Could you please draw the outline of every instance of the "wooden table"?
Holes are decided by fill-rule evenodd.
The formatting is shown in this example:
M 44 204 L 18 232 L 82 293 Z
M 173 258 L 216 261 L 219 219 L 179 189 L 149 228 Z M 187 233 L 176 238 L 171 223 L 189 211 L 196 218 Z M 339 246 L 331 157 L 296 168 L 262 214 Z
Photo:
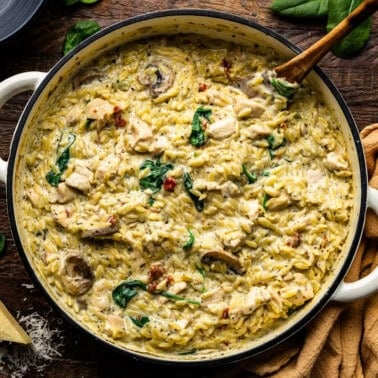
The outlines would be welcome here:
M 0 47 L 0 80 L 24 71 L 48 71 L 62 55 L 62 44 L 67 28 L 80 19 L 95 19 L 104 27 L 129 17 L 147 12 L 172 8 L 204 8 L 218 10 L 236 14 L 270 27 L 301 47 L 305 49 L 324 34 L 325 22 L 295 22 L 278 18 L 269 11 L 269 0 L 233 0 L 225 2 L 217 0 L 200 1 L 148 0 L 138 1 L 128 0 L 102 0 L 93 6 L 79 5 L 67 7 L 56 0 L 47 1 L 35 22 L 5 46 Z M 63 320 L 60 315 L 47 301 L 38 289 L 29 289 L 25 284 L 32 284 L 13 243 L 6 208 L 5 187 L 0 183 L 0 233 L 6 234 L 7 240 L 6 250 L 0 260 L 0 297 L 14 315 L 19 311 L 23 315 L 36 311 L 48 321 L 49 326 L 54 327 L 60 324 L 64 338 L 64 346 L 59 349 L 63 357 L 54 360 L 45 371 L 45 375 L 51 377 L 100 377 L 123 376 L 131 377 L 170 376 L 190 377 L 194 375 L 198 377 L 240 377 L 249 376 L 237 366 L 232 367 L 195 370 L 187 369 L 174 370 L 167 367 L 158 367 L 144 363 L 140 363 L 111 352 Z M 369 124 L 378 121 L 377 59 L 378 55 L 377 40 L 377 17 L 375 17 L 372 36 L 361 54 L 351 60 L 342 60 L 329 53 L 319 64 L 335 83 L 340 90 L 350 108 L 360 129 Z M 27 98 L 29 94 L 22 94 L 8 102 L 0 112 L 0 156 L 6 160 L 13 131 Z M 36 372 L 31 371 L 27 376 L 36 377 Z

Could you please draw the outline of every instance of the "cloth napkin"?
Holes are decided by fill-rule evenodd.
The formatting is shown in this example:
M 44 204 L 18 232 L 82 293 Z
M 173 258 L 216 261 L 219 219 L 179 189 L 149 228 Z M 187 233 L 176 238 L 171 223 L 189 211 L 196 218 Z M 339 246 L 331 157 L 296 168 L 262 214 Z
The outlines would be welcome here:
M 251 373 L 250 377 L 299 378 L 374 378 L 378 377 L 378 294 L 346 304 L 331 302 L 325 308 L 301 333 L 264 354 L 257 356 L 242 363 L 241 367 Z M 346 277 L 346 281 L 354 281 L 366 275 L 378 265 L 378 216 L 369 208 L 367 215 L 365 233 L 352 266 Z M 373 124 L 361 130 L 361 136 L 366 158 L 370 186 L 378 189 L 378 124 Z

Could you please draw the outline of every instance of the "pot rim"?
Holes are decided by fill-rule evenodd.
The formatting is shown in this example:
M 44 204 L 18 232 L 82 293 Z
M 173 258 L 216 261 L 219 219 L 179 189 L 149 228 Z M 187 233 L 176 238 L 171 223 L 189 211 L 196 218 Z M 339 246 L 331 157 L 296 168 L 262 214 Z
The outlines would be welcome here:
M 39 279 L 27 257 L 18 232 L 15 211 L 13 190 L 14 172 L 17 161 L 17 148 L 27 120 L 38 98 L 50 81 L 69 60 L 73 59 L 78 52 L 95 41 L 116 30 L 142 21 L 161 18 L 179 16 L 196 16 L 220 19 L 240 24 L 257 30 L 277 40 L 291 49 L 295 54 L 303 51 L 293 43 L 273 30 L 259 24 L 254 21 L 229 13 L 225 13 L 218 11 L 187 8 L 189 9 L 171 9 L 146 13 L 120 21 L 101 30 L 88 38 L 62 58 L 52 67 L 30 98 L 19 120 L 11 143 L 8 164 L 6 191 L 7 195 L 7 205 L 11 228 L 16 247 L 27 271 L 52 306 L 57 309 L 60 315 L 70 323 L 112 350 L 137 360 L 164 365 L 175 364 L 182 367 L 207 367 L 234 363 L 259 354 L 286 340 L 300 330 L 318 314 L 326 305 L 349 269 L 357 250 L 362 235 L 365 219 L 367 200 L 367 188 L 368 182 L 364 154 L 357 126 L 350 111 L 341 94 L 330 78 L 317 66 L 313 69 L 330 91 L 336 100 L 347 122 L 353 138 L 353 142 L 358 156 L 358 164 L 360 169 L 359 183 L 361 189 L 360 210 L 356 224 L 356 232 L 352 239 L 349 251 L 337 275 L 333 278 L 328 290 L 324 292 L 318 301 L 307 314 L 294 323 L 275 338 L 253 347 L 224 356 L 192 360 L 171 360 L 126 349 L 114 344 L 92 332 L 68 314 L 52 297 Z

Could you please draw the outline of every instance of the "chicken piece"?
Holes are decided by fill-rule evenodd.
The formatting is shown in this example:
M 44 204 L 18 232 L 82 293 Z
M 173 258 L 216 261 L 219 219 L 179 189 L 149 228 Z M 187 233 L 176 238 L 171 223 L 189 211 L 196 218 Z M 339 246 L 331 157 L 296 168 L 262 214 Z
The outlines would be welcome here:
M 111 155 L 106 156 L 104 160 L 100 161 L 95 173 L 95 178 L 101 181 L 103 181 L 108 180 L 112 178 L 117 174 L 119 165 L 120 163 L 120 157 L 114 154 L 109 154 Z
M 114 107 L 107 101 L 100 98 L 96 98 L 88 102 L 85 109 L 85 115 L 87 119 L 97 121 L 97 129 L 100 130 L 106 125 L 106 123 L 111 117 L 114 113 Z
M 308 184 L 317 184 L 323 177 L 323 176 L 322 172 L 318 169 L 312 170 L 314 169 L 309 169 L 307 172 L 307 180 Z
M 239 209 L 240 213 L 244 216 L 247 216 L 251 221 L 255 221 L 257 218 L 259 214 L 260 210 L 260 205 L 258 200 L 252 199 L 250 200 L 240 200 L 239 205 Z
M 69 186 L 73 188 L 77 189 L 85 193 L 91 189 L 91 184 L 93 180 L 93 173 L 88 166 L 89 161 L 83 160 L 75 159 L 73 172 L 70 176 L 65 179 L 65 183 Z
M 73 189 L 68 186 L 65 182 L 60 182 L 57 187 L 52 194 L 51 198 L 51 202 L 54 203 L 64 204 L 69 202 L 73 200 L 77 195 L 78 193 Z
M 83 294 L 87 292 L 91 287 L 93 283 L 94 278 L 91 267 L 83 258 L 78 251 L 70 251 L 61 259 L 61 265 L 59 270 L 59 274 L 61 278 L 63 285 L 65 291 L 70 294 L 74 296 L 78 296 Z
M 129 128 L 131 135 L 129 140 L 131 148 L 138 152 L 147 152 L 151 144 L 153 143 L 154 139 L 152 131 L 148 124 L 142 120 L 134 116 L 131 116 L 129 122 Z
M 40 197 L 37 192 L 31 189 L 27 191 L 26 190 L 26 194 L 32 205 L 36 208 L 40 208 Z
M 234 117 L 227 117 L 227 118 L 219 120 L 209 125 L 207 129 L 207 134 L 211 137 L 215 139 L 220 140 L 224 139 L 236 133 L 237 129 L 237 123 Z
M 266 208 L 272 211 L 276 211 L 281 210 L 287 207 L 293 202 L 287 193 L 283 193 L 278 197 L 274 197 L 269 199 L 266 203 Z
M 233 249 L 235 249 L 245 240 L 246 236 L 246 234 L 240 230 L 237 230 L 233 231 L 221 231 L 217 232 L 217 234 L 220 239 L 225 247 Z
M 74 105 L 67 114 L 66 117 L 66 121 L 68 126 L 72 126 L 79 122 L 82 119 L 83 115 L 83 110 L 81 106 L 79 105 Z
M 114 233 L 119 230 L 120 224 L 113 217 L 109 217 L 111 218 L 107 221 L 91 222 L 93 221 L 83 222 L 81 227 L 82 231 L 81 232 L 81 237 L 84 239 L 93 239 L 98 237 L 102 237 L 110 235 Z
M 220 186 L 221 193 L 223 197 L 234 197 L 240 194 L 240 189 L 238 185 L 231 181 L 228 181 L 226 182 Z
M 331 152 L 327 154 L 327 155 L 325 164 L 328 169 L 332 171 L 345 170 L 348 168 L 348 162 L 343 159 L 343 157 L 338 154 L 334 152 Z
M 152 153 L 153 155 L 157 155 L 170 148 L 171 146 L 169 142 L 165 136 L 158 136 L 154 141 L 148 148 L 148 152 Z
M 109 308 L 111 302 L 110 297 L 111 299 L 111 288 L 112 288 L 108 281 L 104 279 L 102 279 L 94 283 L 91 297 L 90 298 L 90 304 L 96 311 L 100 312 L 105 310 L 105 309 Z
M 226 294 L 222 288 L 217 288 L 217 289 L 206 292 L 201 295 L 201 307 L 213 314 L 220 316 L 228 304 L 226 302 Z
M 229 306 L 229 316 L 231 320 L 238 320 L 241 316 L 245 315 L 249 315 L 253 313 L 257 308 L 263 305 L 271 299 L 271 295 L 268 289 L 264 288 L 257 287 L 253 287 L 246 296 L 238 294 L 232 297 Z
M 118 339 L 124 337 L 126 333 L 125 331 L 125 327 L 124 318 L 123 318 L 116 314 L 109 314 L 105 323 L 104 329 L 107 334 L 114 339 Z
M 207 91 L 206 96 L 210 104 L 223 107 L 231 103 L 229 99 L 226 95 L 219 91 L 213 88 L 211 88 L 211 89 Z
M 234 110 L 238 118 L 244 118 L 248 117 L 253 118 L 258 118 L 262 116 L 262 115 L 265 111 L 265 107 L 261 103 L 256 100 L 252 99 L 243 99 L 239 100 L 235 103 Z
M 270 135 L 272 133 L 272 129 L 266 126 L 262 125 L 255 124 L 250 126 L 246 129 L 246 135 L 251 139 L 256 139 Z
M 72 218 L 70 216 L 70 209 L 67 207 L 63 205 L 54 205 L 50 207 L 53 215 L 53 218 L 56 223 L 60 225 L 64 228 L 68 228 L 72 222 Z
M 207 251 L 202 254 L 201 261 L 205 262 L 205 263 L 210 260 L 219 260 L 225 263 L 233 270 L 238 274 L 242 274 L 244 271 L 243 267 L 240 262 L 238 258 L 234 255 L 230 253 L 223 250 L 213 250 L 211 251 Z
M 194 185 L 194 190 L 197 191 L 201 192 L 205 190 L 206 191 L 220 191 L 223 197 L 234 197 L 240 194 L 240 189 L 236 184 L 231 181 L 228 181 L 223 184 L 220 184 L 216 182 L 212 181 L 208 181 L 200 179 L 197 179 Z

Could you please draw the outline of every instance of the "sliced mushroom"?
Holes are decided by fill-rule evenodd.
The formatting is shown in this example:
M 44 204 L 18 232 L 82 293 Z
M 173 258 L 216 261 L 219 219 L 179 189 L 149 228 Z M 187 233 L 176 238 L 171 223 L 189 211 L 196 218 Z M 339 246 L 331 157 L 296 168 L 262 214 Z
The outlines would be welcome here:
M 94 278 L 92 270 L 90 266 L 78 252 L 75 251 L 68 254 L 63 260 L 62 266 L 60 270 L 60 274 L 63 285 L 66 292 L 74 296 L 78 296 L 83 294 L 87 292 L 92 286 Z
M 201 258 L 201 261 L 205 262 L 208 260 L 219 260 L 225 263 L 234 271 L 239 274 L 243 274 L 244 273 L 244 269 L 238 258 L 232 254 L 223 250 L 214 250 L 210 251 L 204 252 Z
M 238 77 L 234 78 L 231 84 L 234 87 L 238 89 L 244 93 L 249 97 L 254 97 L 258 94 L 255 89 L 254 90 L 250 84 L 251 78 L 252 77 Z
M 103 78 L 103 73 L 97 68 L 86 68 L 80 70 L 73 80 L 73 86 L 75 90 L 77 88 L 84 84 L 88 84 L 97 79 L 99 79 Z
M 143 85 L 149 87 L 149 92 L 152 98 L 156 98 L 161 94 L 166 92 L 174 84 L 175 75 L 172 69 L 165 63 L 160 61 L 149 63 L 143 72 L 138 77 L 139 82 Z

